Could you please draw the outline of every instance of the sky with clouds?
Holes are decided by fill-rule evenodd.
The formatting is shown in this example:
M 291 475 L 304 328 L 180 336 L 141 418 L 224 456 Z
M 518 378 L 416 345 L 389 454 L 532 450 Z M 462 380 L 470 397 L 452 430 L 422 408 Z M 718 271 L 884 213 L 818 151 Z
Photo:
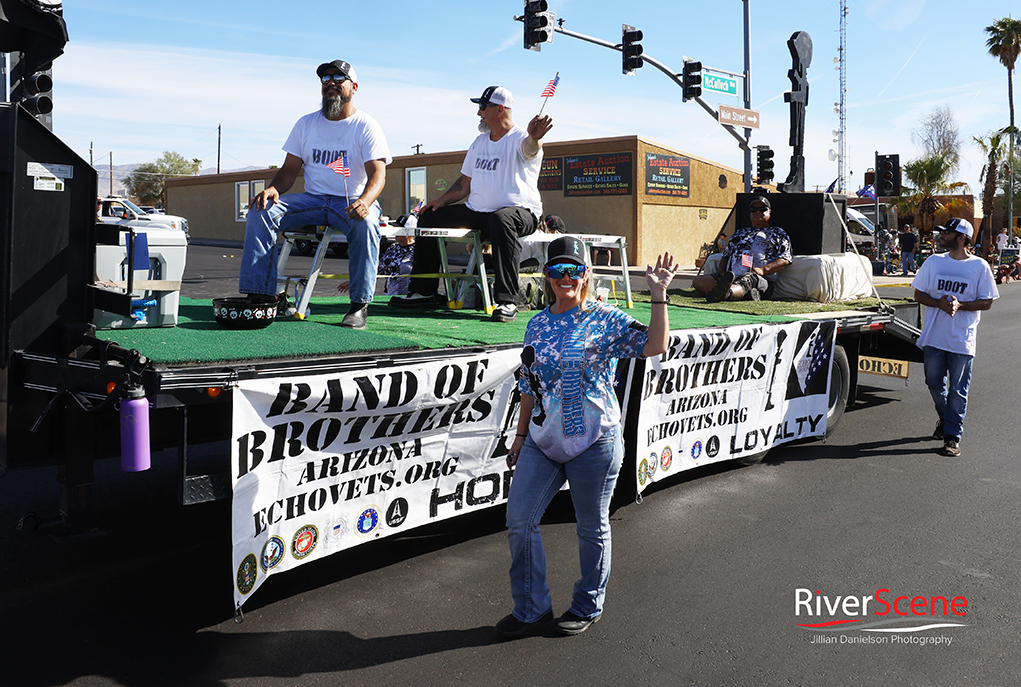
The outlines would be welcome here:
M 394 155 L 465 149 L 476 133 L 476 109 L 469 101 L 490 84 L 504 85 L 515 94 L 515 118 L 522 124 L 541 108 L 543 87 L 559 72 L 561 85 L 544 110 L 555 119 L 550 141 L 634 135 L 741 170 L 744 158 L 733 137 L 696 103 L 682 103 L 681 88 L 649 64 L 632 77 L 621 75 L 619 52 L 559 34 L 539 52 L 522 49 L 521 0 L 450 1 L 378 0 L 358 3 L 306 0 L 300 3 L 119 0 L 77 0 L 63 5 L 70 41 L 54 65 L 54 131 L 81 156 L 103 165 L 147 162 L 172 149 L 208 168 L 217 166 L 218 127 L 222 127 L 220 168 L 279 165 L 284 157 L 280 148 L 296 118 L 319 107 L 320 89 L 314 70 L 319 63 L 339 58 L 354 64 L 361 82 L 354 103 L 380 121 Z M 847 20 L 847 140 L 851 190 L 857 189 L 875 154 L 901 154 L 902 163 L 920 155 L 911 134 L 935 107 L 950 105 L 960 129 L 964 156 L 959 175 L 977 194 L 983 157 L 971 138 L 1008 125 L 1007 70 L 986 51 L 984 27 L 1017 9 L 1016 2 L 973 0 L 965 5 L 947 0 L 849 0 Z M 778 179 L 789 172 L 789 107 L 784 101 L 791 61 L 786 42 L 795 31 L 807 31 L 814 45 L 805 144 L 806 188 L 825 187 L 837 177 L 837 163 L 828 159 L 839 120 L 833 106 L 839 99 L 838 56 L 840 4 L 837 0 L 746 0 L 750 3 L 752 108 L 761 113 L 763 127 L 752 134 L 752 145 L 770 145 L 776 152 Z M 642 29 L 644 53 L 680 72 L 685 56 L 731 73 L 743 71 L 743 0 L 697 3 L 663 0 L 623 3 L 606 0 L 548 0 L 567 30 L 618 43 L 623 22 Z M 744 106 L 742 99 L 704 92 L 710 105 Z

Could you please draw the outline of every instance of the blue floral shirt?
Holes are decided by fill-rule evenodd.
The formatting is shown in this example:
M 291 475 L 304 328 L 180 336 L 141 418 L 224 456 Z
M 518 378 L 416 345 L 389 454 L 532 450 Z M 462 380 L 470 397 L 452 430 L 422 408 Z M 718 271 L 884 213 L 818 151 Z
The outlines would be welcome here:
M 789 261 L 793 260 L 791 244 L 787 234 L 780 227 L 768 227 L 759 229 L 747 227 L 736 231 L 731 238 L 720 260 L 721 269 L 730 270 L 737 276 L 747 273 L 753 267 L 762 267 L 782 257 Z M 778 272 L 764 276 L 767 280 L 773 281 L 777 278 Z
M 639 357 L 648 339 L 647 327 L 615 307 L 597 303 L 588 312 L 577 307 L 563 314 L 552 314 L 549 308 L 531 318 L 526 331 L 519 387 L 521 393 L 533 396 L 534 404 L 529 430 L 530 438 L 552 460 L 565 463 L 580 454 L 620 421 L 621 412 L 613 389 L 617 358 Z

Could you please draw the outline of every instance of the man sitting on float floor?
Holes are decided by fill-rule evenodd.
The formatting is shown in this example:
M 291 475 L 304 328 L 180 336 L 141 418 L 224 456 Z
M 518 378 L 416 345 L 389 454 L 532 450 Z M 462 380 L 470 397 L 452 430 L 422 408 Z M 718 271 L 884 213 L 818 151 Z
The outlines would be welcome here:
M 791 263 L 793 258 L 790 241 L 784 229 L 770 226 L 771 206 L 766 196 L 755 196 L 750 205 L 752 226 L 735 231 L 717 264 L 718 273 L 697 275 L 692 282 L 694 288 L 705 295 L 708 302 L 749 299 L 757 301 L 771 298 L 777 274 Z

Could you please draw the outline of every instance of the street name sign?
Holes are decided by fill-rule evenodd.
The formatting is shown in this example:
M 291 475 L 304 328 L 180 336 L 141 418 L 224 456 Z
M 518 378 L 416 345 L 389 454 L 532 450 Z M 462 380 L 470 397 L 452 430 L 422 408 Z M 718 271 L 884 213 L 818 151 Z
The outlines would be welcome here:
M 702 76 L 702 89 L 734 96 L 738 96 L 738 81 L 736 78 L 710 73 L 703 71 Z
M 718 121 L 722 124 L 758 129 L 760 128 L 760 113 L 757 111 L 721 105 L 720 104 L 718 114 Z

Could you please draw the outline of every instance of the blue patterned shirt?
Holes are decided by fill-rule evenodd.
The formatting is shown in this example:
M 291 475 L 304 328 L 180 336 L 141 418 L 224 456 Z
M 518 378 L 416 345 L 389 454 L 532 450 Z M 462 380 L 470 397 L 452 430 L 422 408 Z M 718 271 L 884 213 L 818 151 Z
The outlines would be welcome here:
M 720 260 L 720 269 L 732 271 L 737 277 L 746 273 L 753 267 L 762 267 L 782 258 L 793 261 L 791 243 L 785 231 L 778 227 L 768 227 L 759 229 L 747 227 L 736 231 L 731 238 Z M 774 281 L 779 273 L 764 275 L 767 280 Z
M 598 302 L 589 312 L 577 307 L 563 314 L 552 314 L 549 308 L 531 318 L 525 336 L 519 387 L 521 393 L 533 396 L 534 404 L 529 430 L 532 440 L 552 460 L 565 463 L 580 454 L 620 421 L 620 409 L 613 389 L 617 358 L 639 357 L 648 339 L 647 327 L 616 308 Z

